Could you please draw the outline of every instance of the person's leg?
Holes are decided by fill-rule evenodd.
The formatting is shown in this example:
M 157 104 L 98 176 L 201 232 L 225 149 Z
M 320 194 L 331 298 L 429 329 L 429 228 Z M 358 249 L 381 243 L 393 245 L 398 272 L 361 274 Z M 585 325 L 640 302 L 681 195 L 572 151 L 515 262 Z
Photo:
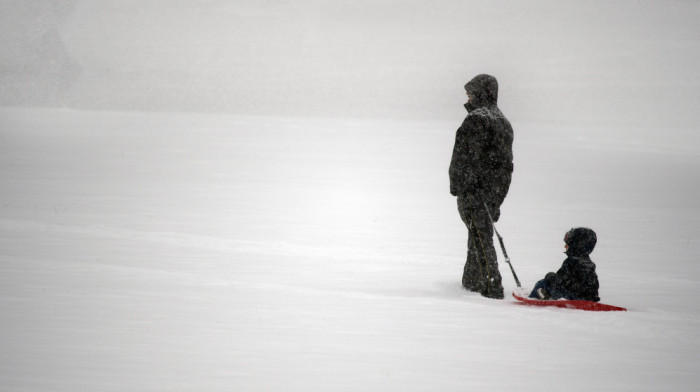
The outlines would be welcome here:
M 483 266 L 484 265 L 477 246 L 478 241 L 475 239 L 476 235 L 474 230 L 469 230 L 468 237 L 468 243 L 467 260 L 464 267 L 462 282 L 463 286 L 470 291 L 479 292 L 479 293 L 483 291 L 483 284 L 484 280 L 483 277 L 486 273 Z
M 538 292 L 539 289 L 545 289 L 546 291 L 546 287 L 547 285 L 545 279 L 541 279 L 543 280 L 538 281 L 535 285 L 529 296 L 531 298 L 540 299 Z
M 478 291 L 483 295 L 490 298 L 500 299 L 504 297 L 501 277 L 496 258 L 496 252 L 493 242 L 493 227 L 483 204 L 473 199 L 460 198 L 460 214 L 469 230 L 469 250 L 463 278 L 463 285 L 470 290 Z
M 468 241 L 467 256 L 463 271 L 462 284 L 465 289 L 476 292 L 481 292 L 481 285 L 482 279 L 479 277 L 483 275 L 483 268 L 478 255 L 475 238 L 475 233 L 471 228 L 467 202 L 466 198 L 458 197 L 457 201 L 459 214 L 461 218 L 468 230 Z

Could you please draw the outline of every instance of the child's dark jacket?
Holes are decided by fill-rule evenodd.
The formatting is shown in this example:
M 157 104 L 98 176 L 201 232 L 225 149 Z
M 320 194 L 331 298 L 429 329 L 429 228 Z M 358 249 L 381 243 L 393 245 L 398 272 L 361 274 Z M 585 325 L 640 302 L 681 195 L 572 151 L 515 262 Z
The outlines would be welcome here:
M 596 272 L 596 266 L 588 256 L 569 256 L 563 263 L 560 269 L 555 273 L 550 273 L 546 278 L 549 284 L 551 296 L 555 297 L 579 300 L 585 300 L 598 302 L 600 299 L 598 294 L 599 284 Z
M 545 279 L 550 293 L 553 299 L 564 298 L 568 299 L 593 301 L 598 302 L 600 298 L 598 293 L 599 283 L 596 271 L 596 266 L 588 255 L 593 251 L 597 240 L 595 231 L 585 228 L 577 228 L 568 232 L 565 241 L 569 246 L 567 253 L 568 258 L 563 263 L 560 269 L 555 273 L 548 273 Z

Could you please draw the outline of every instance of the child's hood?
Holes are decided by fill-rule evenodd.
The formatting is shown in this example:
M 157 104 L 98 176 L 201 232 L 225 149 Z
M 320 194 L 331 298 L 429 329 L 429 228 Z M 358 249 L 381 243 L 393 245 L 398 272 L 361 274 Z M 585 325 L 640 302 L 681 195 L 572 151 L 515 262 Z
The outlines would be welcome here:
M 597 238 L 596 234 L 592 229 L 583 227 L 573 228 L 567 232 L 564 238 L 565 243 L 570 246 L 566 253 L 568 256 L 588 256 L 594 249 L 597 242 Z

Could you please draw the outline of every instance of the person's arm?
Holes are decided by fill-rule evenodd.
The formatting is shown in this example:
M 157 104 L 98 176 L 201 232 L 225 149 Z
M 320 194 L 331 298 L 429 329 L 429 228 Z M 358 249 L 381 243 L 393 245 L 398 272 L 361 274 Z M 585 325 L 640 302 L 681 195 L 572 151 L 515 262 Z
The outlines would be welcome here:
M 464 122 L 463 125 L 457 130 L 450 167 L 449 166 L 450 193 L 454 196 L 460 196 L 464 194 L 466 189 L 465 182 L 466 160 L 468 151 L 467 132 L 464 127 Z
M 483 171 L 483 167 L 482 157 L 484 153 L 487 134 L 485 136 L 483 121 L 479 116 L 471 115 L 466 118 L 464 122 L 457 132 L 450 168 L 450 182 L 451 194 L 457 196 L 461 196 L 467 193 L 476 191 L 480 185 L 480 175 Z

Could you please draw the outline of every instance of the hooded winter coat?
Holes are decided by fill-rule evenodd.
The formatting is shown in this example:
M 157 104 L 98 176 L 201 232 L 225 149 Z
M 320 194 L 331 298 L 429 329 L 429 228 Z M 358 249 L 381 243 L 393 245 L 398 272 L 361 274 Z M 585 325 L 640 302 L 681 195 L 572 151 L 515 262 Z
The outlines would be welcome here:
M 545 278 L 546 283 L 545 288 L 551 295 L 553 299 L 563 298 L 598 302 L 600 300 L 598 292 L 599 288 L 599 283 L 596 271 L 596 266 L 589 256 L 595 247 L 597 240 L 595 232 L 588 228 L 575 228 L 566 233 L 564 241 L 569 247 L 566 253 L 568 257 L 563 263 L 560 269 L 555 273 L 549 272 Z
M 514 136 L 512 126 L 497 106 L 498 92 L 498 84 L 495 77 L 483 74 L 477 76 L 465 85 L 465 90 L 474 98 L 464 106 L 469 113 L 457 131 L 449 172 L 451 195 L 464 197 L 471 196 L 479 203 L 486 202 L 495 220 L 499 219 L 501 205 L 509 189 L 513 167 L 513 157 L 512 146 Z

